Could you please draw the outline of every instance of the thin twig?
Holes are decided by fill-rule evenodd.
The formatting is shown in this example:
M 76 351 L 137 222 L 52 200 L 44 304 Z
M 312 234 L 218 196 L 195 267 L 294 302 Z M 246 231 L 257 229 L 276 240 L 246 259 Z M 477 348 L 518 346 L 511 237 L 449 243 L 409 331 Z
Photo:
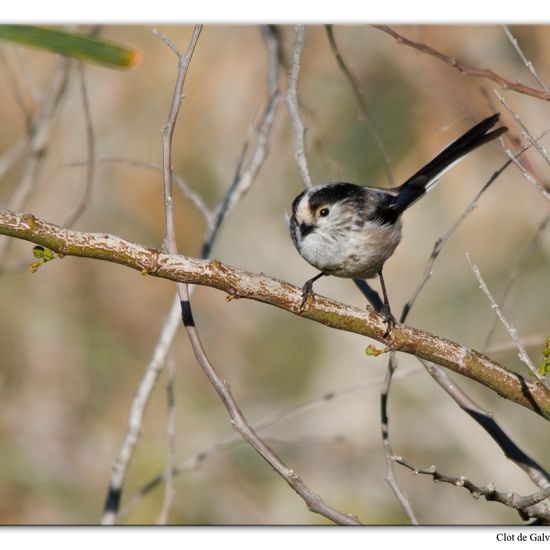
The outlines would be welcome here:
M 128 420 L 128 428 L 123 442 L 114 462 L 108 491 L 101 520 L 102 525 L 112 525 L 116 520 L 120 505 L 122 490 L 131 459 L 140 436 L 146 407 L 153 389 L 160 374 L 177 329 L 180 325 L 180 307 L 179 300 L 175 300 L 165 322 L 150 362 L 146 369 L 145 374 L 133 399 Z
M 402 313 L 400 317 L 400 322 L 405 322 L 411 309 L 419 295 L 433 274 L 433 267 L 441 252 L 448 241 L 468 216 L 476 207 L 481 197 L 491 185 L 504 171 L 513 162 L 509 160 L 502 165 L 489 179 L 475 196 L 453 224 L 449 228 L 446 233 L 436 240 L 430 256 L 426 264 L 422 275 L 416 287 L 411 296 L 404 306 Z
M 361 383 L 357 383 L 352 386 L 339 390 L 330 391 L 318 398 L 301 404 L 288 410 L 273 413 L 253 426 L 256 430 L 262 430 L 277 423 L 288 420 L 297 416 L 313 410 L 329 402 L 346 396 L 352 393 L 358 392 L 370 387 L 379 387 L 385 380 L 378 378 L 374 380 L 367 380 Z M 415 369 L 411 369 L 395 376 L 394 380 L 400 380 L 413 374 L 417 374 L 422 371 Z
M 544 468 L 520 449 L 514 442 L 502 429 L 489 412 L 481 407 L 456 384 L 449 377 L 445 370 L 432 363 L 420 360 L 427 371 L 439 385 L 453 400 L 456 404 L 484 429 L 503 451 L 506 457 L 523 470 L 538 487 L 543 488 L 550 486 L 550 475 Z
M 186 52 L 182 55 L 165 34 L 155 30 L 154 33 L 162 39 L 176 54 L 178 58 L 178 71 L 167 121 L 162 130 L 163 156 L 163 179 L 166 231 L 164 245 L 167 251 L 173 254 L 177 254 L 172 188 L 173 178 L 172 155 L 172 142 L 176 121 L 183 98 L 183 88 L 188 69 L 194 50 L 202 29 L 202 25 L 196 25 L 193 30 L 192 36 Z M 178 285 L 181 299 L 183 285 Z
M 268 51 L 268 61 L 267 80 L 269 97 L 263 114 L 255 132 L 255 147 L 246 166 L 239 162 L 234 179 L 223 199 L 210 219 L 201 252 L 201 257 L 205 258 L 210 256 L 212 246 L 227 215 L 238 201 L 248 192 L 267 156 L 270 135 L 280 99 L 280 93 L 277 76 L 278 68 L 278 37 L 270 26 L 263 26 L 262 32 Z M 243 153 L 246 149 L 248 141 L 244 142 Z
M 426 264 L 421 278 L 411 296 L 404 306 L 400 319 L 401 323 L 405 322 L 412 306 L 420 293 L 432 275 L 433 271 L 433 267 L 443 248 L 450 238 L 467 217 L 476 207 L 481 197 L 491 185 L 511 164 L 513 160 L 509 159 L 497 170 L 492 175 L 488 180 L 445 234 L 436 241 L 431 254 Z M 520 150 L 513 158 L 517 158 L 532 146 L 529 144 Z M 542 139 L 550 130 L 545 130 L 537 139 Z
M 501 305 L 501 309 L 505 309 L 509 302 L 511 291 L 521 272 L 537 248 L 538 242 L 541 235 L 550 221 L 550 214 L 547 214 L 539 225 L 530 241 L 518 259 L 509 276 L 499 301 Z M 493 323 L 490 328 L 482 348 L 486 350 L 496 330 L 498 323 L 498 318 L 495 318 Z M 524 338 L 523 340 L 524 345 L 526 345 Z
M 532 75 L 541 87 L 546 93 L 550 91 L 542 80 L 538 75 L 531 61 L 528 60 L 521 49 L 517 40 L 512 34 L 507 25 L 503 25 L 503 28 L 508 38 L 512 44 L 518 54 Z
M 529 475 L 535 483 L 544 483 L 547 477 L 545 470 L 533 460 L 522 452 L 487 413 L 471 400 L 459 387 L 453 384 L 442 368 L 425 361 L 421 361 L 432 377 L 453 400 L 488 432 L 505 453 L 508 458 L 512 460 Z M 400 319 L 401 323 L 405 321 L 416 299 L 432 275 L 433 266 L 444 246 L 469 214 L 473 211 L 481 197 L 489 187 L 511 163 L 509 159 L 491 177 L 445 234 L 436 241 L 434 248 L 426 265 L 420 280 L 413 294 L 404 307 Z M 382 410 L 384 411 L 387 406 L 387 401 L 383 395 Z M 388 372 L 392 372 L 393 368 L 389 363 Z M 387 447 L 386 460 L 389 460 Z
M 57 63 L 39 106 L 32 119 L 29 130 L 29 141 L 27 145 L 26 159 L 22 174 L 14 192 L 8 202 L 10 210 L 20 211 L 24 208 L 39 178 L 39 174 L 46 158 L 53 132 L 57 122 L 73 71 L 75 65 L 74 61 L 67 58 L 61 58 Z M 0 272 L 9 249 L 9 240 L 0 243 Z
M 418 522 L 408 498 L 398 485 L 396 477 L 394 464 L 391 458 L 393 452 L 390 440 L 389 423 L 389 399 L 391 382 L 395 379 L 395 375 L 398 365 L 396 355 L 394 349 L 390 353 L 386 369 L 386 375 L 380 389 L 380 417 L 382 442 L 386 467 L 385 479 L 388 484 L 398 499 L 409 519 L 415 526 Z M 355 279 L 354 282 L 367 299 L 375 306 L 374 309 L 377 310 L 382 307 L 382 302 L 377 292 L 373 290 L 365 280 Z
M 210 362 L 204 350 L 194 323 L 188 296 L 183 292 L 182 305 L 185 326 L 196 358 L 206 376 L 225 406 L 231 418 L 231 422 L 234 427 L 293 489 L 302 497 L 311 511 L 324 516 L 339 524 L 348 525 L 358 525 L 358 520 L 354 516 L 338 512 L 329 506 L 316 494 L 312 492 L 309 488 L 293 470 L 288 468 L 272 450 L 256 433 L 246 420 L 231 393 L 227 384 L 223 382 Z
M 504 89 L 513 91 L 548 101 L 550 100 L 550 92 L 538 90 L 527 86 L 518 82 L 514 83 L 495 73 L 491 70 L 478 68 L 471 66 L 455 58 L 442 53 L 425 44 L 408 39 L 386 25 L 374 25 L 372 26 L 396 39 L 398 43 L 408 46 L 442 61 L 452 67 L 456 69 L 463 74 L 471 76 L 484 78 L 492 81 L 496 83 Z
M 391 457 L 393 453 L 390 441 L 389 432 L 389 416 L 388 412 L 389 394 L 390 387 L 394 373 L 398 367 L 396 356 L 394 351 L 392 351 L 387 366 L 385 379 L 380 391 L 381 415 L 381 423 L 382 439 L 386 469 L 385 479 L 396 496 L 412 524 L 417 525 L 419 524 L 411 504 L 406 494 L 400 489 L 395 476 L 395 471 Z
M 295 42 L 288 76 L 287 93 L 287 105 L 292 127 L 294 153 L 303 182 L 306 188 L 312 187 L 312 182 L 306 156 L 304 143 L 305 133 L 305 129 L 300 114 L 298 104 L 298 95 L 297 88 L 301 59 L 305 41 L 305 25 L 297 25 L 295 28 Z
M 386 464 L 386 480 L 398 498 L 411 521 L 417 523 L 409 501 L 399 487 L 395 477 L 393 462 L 390 457 L 393 453 L 389 438 L 389 423 L 388 402 L 389 390 L 393 374 L 398 365 L 393 351 L 388 361 L 386 382 L 381 390 L 381 424 L 383 445 Z M 495 172 L 462 213 L 458 219 L 449 229 L 445 235 L 437 240 L 419 281 L 411 297 L 405 304 L 401 313 L 400 322 L 404 323 L 412 307 L 418 296 L 431 277 L 434 263 L 448 240 L 476 205 L 482 195 L 487 189 L 507 167 L 511 161 L 507 161 L 499 170 Z
M 81 198 L 74 210 L 67 219 L 64 224 L 65 227 L 72 227 L 84 212 L 90 202 L 95 179 L 96 155 L 95 136 L 85 76 L 85 66 L 81 61 L 78 65 L 78 72 L 84 117 L 86 138 L 86 151 L 87 157 L 85 165 L 86 169 L 85 184 L 84 190 Z
M 381 156 L 390 185 L 395 185 L 393 174 L 391 168 L 389 157 L 385 148 L 380 130 L 369 113 L 367 108 L 365 95 L 357 79 L 346 64 L 338 47 L 334 35 L 332 25 L 325 25 L 326 31 L 332 52 L 336 60 L 338 65 L 351 87 L 357 102 L 360 118 L 365 124 L 374 139 Z
M 545 379 L 536 368 L 530 359 L 518 335 L 517 331 L 506 319 L 503 315 L 498 305 L 494 299 L 486 285 L 476 264 L 473 263 L 468 252 L 466 254 L 467 260 L 479 284 L 479 286 L 488 299 L 493 309 L 510 336 L 515 343 L 518 350 L 518 355 L 520 359 L 537 379 L 540 383 L 545 384 Z
M 234 427 L 272 467 L 304 500 L 311 511 L 320 514 L 337 523 L 348 525 L 358 525 L 358 520 L 354 516 L 343 514 L 330 507 L 303 482 L 295 472 L 287 467 L 273 451 L 254 431 L 240 410 L 227 385 L 219 376 L 207 356 L 199 336 L 193 317 L 189 296 L 188 284 L 179 282 L 177 286 L 181 303 L 183 323 L 197 361 L 228 412 Z M 172 193 L 171 143 L 174 129 L 182 97 L 182 92 L 186 74 L 201 27 L 196 26 L 189 46 L 185 55 L 180 54 L 174 49 L 178 56 L 178 72 L 168 119 L 162 133 L 163 141 L 163 162 L 166 229 L 165 248 L 172 254 L 177 254 L 177 249 L 175 235 Z
M 519 154 L 515 154 L 511 151 L 502 137 L 499 139 L 504 150 L 507 155 L 510 159 L 518 168 L 523 176 L 548 200 L 550 200 L 550 193 L 537 179 L 518 159 Z
M 171 47 L 178 57 L 178 72 L 167 121 L 162 131 L 163 155 L 163 178 L 164 182 L 163 191 L 165 209 L 166 231 L 164 246 L 171 254 L 177 254 L 172 188 L 173 182 L 172 155 L 172 142 L 176 121 L 183 98 L 183 88 L 189 65 L 202 29 L 202 25 L 196 25 L 193 30 L 192 36 L 185 54 L 181 55 L 171 42 L 167 36 L 161 33 L 155 33 Z M 162 508 L 157 523 L 166 523 L 169 507 L 173 498 L 172 473 L 174 458 L 173 438 L 174 434 L 175 411 L 173 391 L 173 377 L 170 373 L 173 369 L 173 364 L 169 370 L 168 392 L 169 406 L 167 432 L 168 456 L 167 469 L 170 473 L 167 477 Z M 181 283 L 177 283 L 178 293 L 182 306 L 185 299 L 189 302 L 188 285 Z
M 264 440 L 271 443 L 282 444 L 287 446 L 308 445 L 315 445 L 324 446 L 328 444 L 343 443 L 347 441 L 345 437 L 341 435 L 337 435 L 321 437 L 322 436 L 306 436 L 302 435 L 293 437 L 289 436 L 275 436 L 270 435 L 264 436 Z
M 179 324 L 172 310 L 168 317 L 168 322 L 164 324 L 163 335 L 166 339 L 160 339 L 155 350 L 155 356 L 148 368 L 132 405 L 129 428 L 121 449 L 116 459 L 101 522 L 103 524 L 113 524 L 116 520 L 119 509 L 122 489 L 127 470 L 140 434 L 145 406 L 162 368 L 163 362 L 154 360 L 166 357 L 167 349 L 171 345 L 175 331 Z M 177 255 L 174 226 L 172 184 L 171 142 L 179 108 L 181 104 L 183 85 L 190 60 L 200 33 L 201 27 L 197 25 L 194 29 L 188 49 L 185 55 L 181 55 L 166 35 L 157 31 L 152 31 L 162 40 L 178 55 L 178 74 L 170 108 L 168 119 L 162 131 L 163 147 L 163 166 L 166 227 L 165 247 Z M 178 291 L 181 300 L 185 292 L 180 288 L 187 285 L 178 283 Z M 177 300 L 173 307 L 179 308 Z
M 415 474 L 428 475 L 432 477 L 435 482 L 447 483 L 459 487 L 463 487 L 468 490 L 474 498 L 484 497 L 488 501 L 498 502 L 504 505 L 517 510 L 522 519 L 537 518 L 546 523 L 550 522 L 550 511 L 547 506 L 535 506 L 550 497 L 550 486 L 544 488 L 531 495 L 523 496 L 511 492 L 505 493 L 497 491 L 493 483 L 491 483 L 484 487 L 476 485 L 464 476 L 456 477 L 440 473 L 434 465 L 427 468 L 419 468 L 410 464 L 398 456 L 394 456 L 393 460 L 412 471 Z
M 548 153 L 544 147 L 535 139 L 521 120 L 520 116 L 511 109 L 506 102 L 503 97 L 499 94 L 497 90 L 493 90 L 495 94 L 501 103 L 508 111 L 512 116 L 516 122 L 522 129 L 522 135 L 528 140 L 544 159 L 546 163 L 550 165 L 550 157 Z
M 259 432 L 282 422 L 312 411 L 332 401 L 342 398 L 370 387 L 378 387 L 384 380 L 378 378 L 374 380 L 368 380 L 340 390 L 329 391 L 320 397 L 286 410 L 277 411 L 260 421 L 253 423 L 253 429 Z M 230 433 L 206 448 L 179 462 L 174 467 L 173 475 L 178 476 L 188 471 L 197 469 L 213 454 L 232 447 L 243 442 L 243 438 L 237 433 Z M 125 505 L 121 510 L 120 515 L 125 517 L 139 501 L 165 480 L 165 473 L 161 473 L 146 483 L 129 497 Z M 419 367 L 395 375 L 394 380 L 398 380 L 423 371 Z
M 152 29 L 152 33 L 166 44 L 178 58 L 181 62 L 184 57 L 176 46 L 165 33 L 162 32 L 157 29 Z M 181 99 L 177 100 L 181 102 Z
M 276 99 L 278 95 L 277 76 L 277 56 L 272 53 L 277 51 L 277 45 L 272 42 L 277 40 L 275 35 L 267 27 L 263 34 L 268 47 L 269 58 L 268 63 L 267 78 L 270 95 L 265 113 L 257 128 L 256 147 L 246 168 L 241 165 L 244 155 L 239 159 L 235 183 L 231 185 L 222 202 L 224 208 L 219 207 L 214 215 L 206 206 L 200 197 L 191 191 L 183 179 L 175 174 L 173 176 L 183 193 L 192 201 L 208 222 L 209 227 L 217 227 L 219 230 L 207 232 L 204 238 L 202 247 L 203 257 L 208 257 L 212 246 L 218 234 L 223 221 L 236 201 L 244 196 L 245 192 L 249 189 L 267 155 L 267 141 L 270 134 L 269 130 L 277 103 Z M 148 366 L 145 376 L 149 370 L 155 370 L 158 364 L 162 364 L 175 334 L 181 318 L 181 305 L 177 296 L 167 317 L 162 334 L 167 333 L 170 341 L 166 342 L 161 338 L 154 354 L 154 358 Z M 128 164 L 141 166 L 162 172 L 162 167 L 151 163 L 145 163 L 141 161 L 125 161 L 121 159 L 104 159 L 104 162 L 123 162 Z M 145 404 L 154 388 L 154 384 L 148 384 L 145 389 L 140 386 L 138 394 L 145 397 L 144 392 L 148 396 L 141 401 Z M 129 442 L 123 444 L 120 452 L 126 455 L 132 454 L 123 452 Z M 127 436 L 132 441 L 130 430 Z M 243 150 L 247 149 L 248 138 Z M 193 291 L 194 287 L 190 287 L 189 294 Z M 241 435 L 236 435 L 239 440 Z M 238 199 L 235 198 L 238 193 Z
M 167 402 L 168 408 L 167 415 L 166 438 L 166 452 L 167 456 L 164 474 L 165 485 L 164 490 L 164 496 L 161 511 L 157 520 L 157 524 L 164 525 L 167 523 L 168 515 L 175 493 L 173 485 L 173 473 L 175 466 L 175 433 L 176 407 L 174 383 L 175 379 L 175 362 L 172 356 L 168 355 L 167 382 Z
M 213 214 L 198 194 L 192 191 L 184 178 L 173 172 L 173 179 L 183 196 L 191 201 L 198 211 L 208 223 Z M 162 172 L 162 167 L 158 164 L 141 160 L 110 157 L 97 159 L 96 165 L 107 164 L 119 164 L 144 168 L 158 172 Z M 81 162 L 76 162 L 69 165 L 77 167 L 86 164 Z
M 9 208 L 20 211 L 25 205 L 33 187 L 36 183 L 38 170 L 44 160 L 63 100 L 65 96 L 75 65 L 71 59 L 61 58 L 54 70 L 50 81 L 41 101 L 40 106 L 32 120 L 30 140 L 27 149 L 28 159 L 19 183 L 9 202 Z

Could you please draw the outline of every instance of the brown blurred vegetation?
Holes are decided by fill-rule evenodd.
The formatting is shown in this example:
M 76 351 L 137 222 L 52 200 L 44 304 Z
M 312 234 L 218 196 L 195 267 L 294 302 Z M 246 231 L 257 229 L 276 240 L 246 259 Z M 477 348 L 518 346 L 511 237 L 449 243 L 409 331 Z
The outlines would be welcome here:
M 111 264 L 72 258 L 52 261 L 32 275 L 25 266 L 33 262 L 30 243 L 13 242 L 0 283 L 0 523 L 38 524 L 98 523 L 112 465 L 125 432 L 129 408 L 174 295 L 174 285 Z M 386 359 L 365 356 L 366 339 L 316 325 L 278 310 L 243 300 L 226 301 L 223 293 L 198 287 L 193 298 L 195 318 L 207 351 L 251 423 L 275 412 L 384 376 Z M 397 183 L 403 180 L 476 121 L 500 109 L 512 135 L 521 136 L 517 126 L 496 100 L 493 83 L 465 76 L 445 64 L 403 46 L 370 26 L 337 26 L 334 30 L 341 52 L 362 85 L 370 114 L 381 132 Z M 266 102 L 266 52 L 258 27 L 205 26 L 189 70 L 173 151 L 176 172 L 213 208 L 232 180 L 252 116 L 258 117 Z M 479 350 L 495 315 L 468 268 L 464 253 L 470 252 L 496 298 L 549 206 L 513 166 L 500 177 L 444 249 L 430 281 L 411 313 L 409 323 Z M 379 418 L 379 383 L 340 397 L 262 432 L 288 465 L 331 505 L 370 524 L 407 524 L 407 519 L 385 481 Z M 98 158 L 161 163 L 160 129 L 165 122 L 177 68 L 175 55 L 145 26 L 104 26 L 100 35 L 143 51 L 143 64 L 125 73 L 87 65 L 86 73 Z M 534 490 L 526 475 L 507 461 L 491 439 L 456 407 L 424 371 L 395 381 L 391 389 L 390 416 L 394 451 L 419 466 L 436 465 L 443 472 L 525 494 Z M 313 182 L 342 181 L 388 186 L 382 160 L 368 127 L 359 120 L 356 102 L 331 53 L 323 27 L 310 26 L 298 86 Z M 212 455 L 197 469 L 178 476 L 169 522 L 181 524 L 323 524 L 249 446 L 241 444 Z M 284 102 L 279 109 L 267 159 L 252 189 L 229 216 L 212 254 L 225 263 L 301 284 L 315 272 L 294 251 L 283 216 L 302 187 L 294 159 L 289 120 Z M 398 312 L 414 289 L 433 246 L 506 157 L 498 141 L 477 152 L 446 175 L 438 188 L 406 214 L 404 240 L 384 271 L 392 305 Z M 161 173 L 122 162 L 100 162 L 92 200 L 75 229 L 113 233 L 152 247 L 161 247 L 164 232 Z M 86 153 L 85 126 L 77 84 L 73 80 L 35 190 L 25 211 L 61 224 L 82 193 Z M 178 460 L 197 453 L 232 431 L 226 414 L 196 363 L 182 330 L 175 344 Z M 400 26 L 402 33 L 475 65 L 532 85 L 529 74 L 500 26 Z M 397 467 L 398 480 L 423 523 L 475 524 L 519 522 L 517 514 L 497 504 L 475 500 L 462 489 L 439 485 Z M 548 332 L 548 268 L 550 241 L 547 233 L 519 278 L 506 314 L 523 337 Z M 518 445 L 544 465 L 550 466 L 546 423 L 538 416 L 498 398 L 474 382 L 453 378 L 494 414 Z M 142 438 L 132 463 L 123 499 L 165 468 L 166 391 L 164 374 L 147 411 Z M 24 136 L 24 121 L 4 67 L 0 84 L 0 154 Z M 1 44 L 3 55 L 23 83 L 20 57 L 38 88 L 44 87 L 56 61 L 54 55 Z M 181 253 L 198 256 L 205 225 L 192 203 L 176 193 L 178 243 Z M 549 81 L 550 28 L 543 26 L 510 27 L 543 80 Z M 550 104 L 533 98 L 500 91 L 535 136 L 549 127 Z M 350 281 L 329 278 L 318 282 L 316 291 L 354 305 L 365 301 Z M 159 487 L 132 510 L 125 523 L 153 523 L 159 511 L 163 491 Z M 20 176 L 21 162 L 0 180 L 0 204 L 5 204 Z M 183 50 L 192 32 L 190 27 L 159 27 Z M 525 372 L 514 349 L 493 356 L 508 367 Z M 290 53 L 293 41 L 292 27 L 281 27 L 283 52 Z M 413 357 L 399 357 L 401 374 L 419 368 Z M 529 158 L 543 180 L 549 168 L 532 152 Z M 541 345 L 528 350 L 536 364 L 541 360 Z M 500 326 L 493 343 L 509 341 Z

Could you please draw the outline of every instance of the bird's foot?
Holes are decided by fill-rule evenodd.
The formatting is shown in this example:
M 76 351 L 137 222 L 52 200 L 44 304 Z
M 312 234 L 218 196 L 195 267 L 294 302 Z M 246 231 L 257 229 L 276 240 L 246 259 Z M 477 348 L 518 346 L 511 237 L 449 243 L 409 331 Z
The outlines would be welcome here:
M 314 294 L 313 289 L 313 281 L 309 280 L 303 285 L 302 290 L 302 301 L 299 308 L 300 311 L 304 311 L 307 302 L 310 297 L 313 298 Z
M 383 336 L 385 339 L 389 336 L 393 329 L 396 323 L 396 319 L 391 312 L 389 304 L 384 304 L 382 308 L 379 313 L 383 318 L 386 324 L 386 330 Z

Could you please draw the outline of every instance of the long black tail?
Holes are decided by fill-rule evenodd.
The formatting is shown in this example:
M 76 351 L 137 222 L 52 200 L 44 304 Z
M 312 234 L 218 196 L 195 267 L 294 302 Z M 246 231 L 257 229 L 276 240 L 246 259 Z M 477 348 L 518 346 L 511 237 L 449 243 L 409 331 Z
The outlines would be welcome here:
M 433 187 L 443 173 L 470 152 L 484 144 L 498 137 L 507 131 L 507 127 L 500 127 L 492 131 L 488 132 L 499 120 L 500 115 L 498 113 L 483 120 L 450 144 L 432 160 L 412 176 L 404 184 L 393 190 L 398 193 L 393 200 L 387 205 L 387 209 L 397 218 L 400 214 Z

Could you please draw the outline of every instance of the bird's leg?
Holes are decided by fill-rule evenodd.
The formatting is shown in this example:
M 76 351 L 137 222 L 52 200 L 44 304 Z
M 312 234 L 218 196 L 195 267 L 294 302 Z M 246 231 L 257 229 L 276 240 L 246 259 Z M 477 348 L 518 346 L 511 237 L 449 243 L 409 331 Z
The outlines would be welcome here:
M 362 279 L 354 279 L 354 283 L 359 289 L 377 313 L 381 313 L 383 307 L 383 303 L 379 296 L 378 292 L 371 287 L 366 280 Z
M 381 287 L 383 295 L 383 305 L 379 313 L 382 315 L 386 323 L 387 328 L 384 334 L 384 338 L 388 336 L 395 325 L 395 319 L 391 311 L 384 280 L 382 273 L 382 270 L 378 274 L 380 279 Z
M 303 285 L 302 290 L 302 301 L 300 307 L 301 311 L 304 307 L 309 296 L 313 296 L 313 283 L 320 278 L 326 274 L 322 272 L 310 279 Z

